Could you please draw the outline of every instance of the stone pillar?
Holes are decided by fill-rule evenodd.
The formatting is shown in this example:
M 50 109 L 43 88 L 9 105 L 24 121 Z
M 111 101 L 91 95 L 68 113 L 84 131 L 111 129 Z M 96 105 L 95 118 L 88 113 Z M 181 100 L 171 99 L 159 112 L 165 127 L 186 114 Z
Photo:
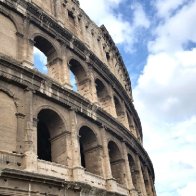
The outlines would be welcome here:
M 91 81 L 90 86 L 90 101 L 93 103 L 97 103 L 98 101 L 96 87 L 94 75 L 93 71 L 93 67 L 91 66 L 89 66 L 88 69 L 88 77 L 90 80 Z
M 147 196 L 147 193 L 146 192 L 144 180 L 142 172 L 140 160 L 137 154 L 135 157 L 138 173 L 139 183 L 140 189 L 142 196 Z
M 24 148 L 23 144 L 25 143 L 23 143 L 24 137 L 24 124 L 25 114 L 19 112 L 19 113 L 16 114 L 17 120 L 17 141 L 16 152 L 18 153 L 22 153 L 24 152 Z
M 92 83 L 90 79 L 88 78 L 87 78 L 83 80 L 78 83 L 77 82 L 78 90 L 79 94 L 87 99 L 91 101 L 92 97 L 91 88 L 91 83 Z
M 126 181 L 126 186 L 130 192 L 130 193 L 134 193 L 135 191 L 134 185 L 133 185 L 131 173 L 129 164 L 128 157 L 127 147 L 125 142 L 122 143 L 123 147 L 122 150 L 123 148 L 123 157 L 125 161 L 125 165 Z
M 18 50 L 17 53 L 18 51 L 17 58 L 19 61 L 23 61 L 23 46 L 24 48 L 23 44 L 24 40 L 24 35 L 18 32 L 16 33 L 18 46 L 17 47 Z
M 48 76 L 60 83 L 61 83 L 61 73 L 62 75 L 61 71 L 62 59 L 57 57 L 57 58 L 54 59 L 50 61 L 49 62 L 46 66 L 47 66 L 48 70 Z
M 24 149 L 25 159 L 24 161 L 25 169 L 29 171 L 36 171 L 37 169 L 37 120 L 35 119 L 33 119 L 33 93 L 31 90 L 27 89 L 26 88 L 25 97 L 25 105 L 24 103 L 26 117 L 25 120 L 25 137 L 24 135 L 25 141 L 25 145 Z
M 23 52 L 23 66 L 27 67 L 32 69 L 33 67 L 33 50 L 34 44 L 35 42 L 33 40 L 29 39 L 24 39 L 23 41 L 24 46 L 23 49 L 24 47 Z
M 76 181 L 82 181 L 84 173 L 84 169 L 81 165 L 80 149 L 79 138 L 77 127 L 77 119 L 76 112 L 74 111 L 70 111 L 71 127 L 71 140 L 72 158 L 72 162 L 73 176 L 73 180 Z
M 60 0 L 56 0 L 55 2 L 54 0 L 55 6 L 55 15 L 58 22 L 61 26 L 63 26 L 63 22 L 62 11 L 62 1 Z
M 151 187 L 151 182 L 148 170 L 146 166 L 144 168 L 144 176 L 145 174 L 144 180 L 146 181 L 145 186 L 146 184 L 146 188 L 147 196 L 155 196 L 153 194 L 152 185 Z
M 71 89 L 72 88 L 70 82 L 70 70 L 68 65 L 67 54 L 66 56 L 67 52 L 67 47 L 66 45 L 62 45 L 62 58 L 61 73 L 61 77 L 60 75 L 61 80 L 61 84 L 65 87 L 69 89 Z
M 102 128 L 101 131 L 102 135 L 101 133 L 102 138 L 100 139 L 102 139 L 103 149 L 103 153 L 104 167 L 105 171 L 104 172 L 104 177 L 106 180 L 106 182 L 107 190 L 112 191 L 114 191 L 114 193 L 117 189 L 117 185 L 116 181 L 113 177 L 112 175 L 110 161 L 108 149 L 108 142 L 105 128 Z

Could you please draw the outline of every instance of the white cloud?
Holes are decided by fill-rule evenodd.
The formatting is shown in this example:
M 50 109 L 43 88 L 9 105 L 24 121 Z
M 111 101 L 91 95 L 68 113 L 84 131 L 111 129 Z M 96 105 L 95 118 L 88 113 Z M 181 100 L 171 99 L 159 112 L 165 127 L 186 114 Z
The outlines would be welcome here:
M 125 3 L 127 1 L 123 0 L 107 0 L 109 1 L 101 0 L 97 1 L 87 0 L 80 0 L 81 8 L 89 15 L 92 20 L 96 22 L 96 24 L 100 25 L 104 24 L 108 30 L 114 40 L 116 44 L 124 44 L 127 51 L 132 51 L 133 45 L 137 40 L 137 30 L 141 28 L 149 28 L 150 24 L 150 21 L 149 21 L 147 16 L 144 11 L 143 7 L 138 3 L 136 4 L 132 4 L 132 2 L 126 6 L 130 7 L 130 13 L 133 13 L 133 17 L 132 19 L 130 14 L 130 20 L 125 20 L 122 16 L 122 15 L 117 8 L 118 8 L 121 3 Z M 115 8 L 116 12 L 113 12 Z
M 196 49 L 189 51 L 180 51 L 173 54 L 163 53 L 154 54 L 149 56 L 148 60 L 143 72 L 138 81 L 138 86 L 134 92 L 136 97 L 143 97 L 146 99 L 142 99 L 142 103 L 145 107 L 149 109 L 148 113 L 150 113 L 152 118 L 158 117 L 164 120 L 170 121 L 177 120 L 182 120 L 190 117 L 195 114 L 196 108 L 195 99 L 196 101 L 196 93 L 195 89 L 196 81 Z
M 157 27 L 153 28 L 155 39 L 149 43 L 149 54 L 147 62 L 135 88 L 133 93 L 136 107 L 139 113 L 143 127 L 144 137 L 144 144 L 152 159 L 155 169 L 157 193 L 160 196 L 192 196 L 196 195 L 194 191 L 196 182 L 196 158 L 195 154 L 196 144 L 196 106 L 195 102 L 196 98 L 196 48 L 192 48 L 185 47 L 190 42 L 196 43 L 196 27 L 195 23 L 196 11 L 196 1 L 190 1 L 184 6 L 185 1 L 158 1 L 163 7 L 157 7 L 158 11 L 158 16 L 162 15 L 164 18 Z
M 195 189 L 196 185 L 196 180 L 195 182 L 187 183 L 189 184 L 185 187 L 183 189 L 179 190 L 179 196 L 187 196 L 185 195 L 191 196 L 195 196 L 196 194 L 196 187 Z
M 180 6 L 181 6 L 188 0 L 163 0 L 165 1 L 161 0 L 158 0 L 155 2 L 155 6 L 157 10 L 157 15 L 163 18 L 167 18 L 172 15 L 174 11 L 178 10 Z
M 156 39 L 149 44 L 149 51 L 154 52 L 154 53 L 163 51 L 168 50 L 166 51 L 172 52 L 178 50 L 182 50 L 184 45 L 189 41 L 196 42 L 196 27 L 195 23 L 196 13 L 196 1 L 190 1 L 190 3 L 186 5 L 181 9 L 174 15 L 173 15 L 164 22 L 159 24 L 159 26 L 155 29 L 154 33 L 156 37 Z

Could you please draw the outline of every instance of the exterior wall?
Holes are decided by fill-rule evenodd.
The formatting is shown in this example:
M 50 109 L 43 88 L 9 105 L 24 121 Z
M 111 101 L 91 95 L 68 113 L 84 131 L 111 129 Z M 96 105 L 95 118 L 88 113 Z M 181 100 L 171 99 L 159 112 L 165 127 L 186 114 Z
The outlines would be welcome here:
M 7 17 L 2 14 L 0 14 L 0 22 L 1 20 L 0 27 L 0 41 L 1 45 L 0 49 L 0 53 L 3 53 L 14 58 L 17 58 L 17 38 L 16 33 L 17 31 L 13 22 Z
M 6 0 L 0 2 L 1 7 L 0 12 L 1 25 L 0 32 L 0 54 L 0 112 L 0 167 L 1 171 L 0 180 L 0 195 L 35 195 L 39 194 L 58 195 L 106 195 L 155 196 L 155 192 L 153 183 L 154 177 L 153 167 L 148 155 L 142 146 L 142 133 L 139 118 L 125 87 L 121 80 L 125 75 L 123 66 L 120 64 L 114 69 L 118 57 L 109 53 L 110 48 L 108 44 L 107 31 L 104 27 L 98 28 L 79 7 L 77 1 L 48 1 L 44 4 L 38 0 L 26 1 L 22 0 L 15 2 Z M 48 58 L 47 65 L 50 73 L 46 76 L 34 69 L 33 50 L 36 45 Z M 50 151 L 46 151 L 39 146 L 39 131 L 43 131 L 39 126 L 40 122 L 45 123 L 48 136 L 41 139 L 49 145 Z M 70 76 L 70 70 L 74 72 L 77 79 L 78 91 L 74 92 L 71 87 Z M 105 87 L 105 91 L 98 93 L 96 79 L 100 80 Z M 39 157 L 39 151 L 43 153 L 50 153 L 51 159 Z M 130 166 L 129 153 L 133 157 L 134 169 Z M 74 35 L 70 34 L 66 29 L 61 28 L 65 25 Z M 114 103 L 116 96 L 119 104 Z M 120 79 L 119 74 L 116 68 L 120 70 Z M 105 94 L 101 97 L 99 93 Z M 80 43 L 81 39 L 85 44 Z M 13 47 L 9 48 L 12 42 Z M 137 183 L 132 182 L 136 179 Z
M 16 118 L 17 113 L 16 106 L 12 97 L 11 97 L 3 91 L 0 90 L 0 104 L 1 102 L 0 109 L 0 136 L 1 134 L 0 141 L 0 149 L 9 152 L 14 152 L 16 151 L 16 147 L 17 123 L 17 116 Z

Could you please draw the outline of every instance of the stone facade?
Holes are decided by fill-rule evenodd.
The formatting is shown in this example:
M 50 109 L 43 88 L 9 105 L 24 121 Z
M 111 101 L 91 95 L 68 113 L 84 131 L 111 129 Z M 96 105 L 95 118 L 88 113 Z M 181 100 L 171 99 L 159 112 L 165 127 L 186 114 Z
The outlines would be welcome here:
M 54 196 L 90 196 L 94 195 L 121 196 L 156 196 L 154 185 L 154 173 L 153 166 L 147 153 L 142 146 L 143 135 L 140 120 L 132 102 L 131 83 L 124 63 L 112 39 L 104 26 L 98 27 L 89 18 L 80 7 L 78 0 L 0 0 L 0 141 L 0 195 L 19 196 L 49 195 Z M 33 60 L 33 51 L 35 47 L 46 55 L 48 74 L 43 74 L 36 70 Z M 75 76 L 77 92 L 74 91 L 70 81 L 71 73 Z

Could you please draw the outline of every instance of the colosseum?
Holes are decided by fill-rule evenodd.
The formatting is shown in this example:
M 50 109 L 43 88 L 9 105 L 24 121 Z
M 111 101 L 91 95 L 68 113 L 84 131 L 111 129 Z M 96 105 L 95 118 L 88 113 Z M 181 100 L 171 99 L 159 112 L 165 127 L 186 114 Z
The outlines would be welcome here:
M 77 0 L 0 0 L 0 129 L 0 195 L 13 196 L 37 196 L 41 195 L 58 196 L 156 196 L 154 184 L 155 177 L 152 163 L 142 144 L 143 139 L 141 123 L 133 104 L 131 82 L 128 73 L 118 49 L 104 25 L 98 27 L 86 14 L 81 8 Z M 38 70 L 34 61 L 35 49 L 39 50 L 46 56 L 47 62 L 45 66 L 47 73 L 43 73 Z M 72 74 L 75 79 L 75 85 L 71 84 Z

